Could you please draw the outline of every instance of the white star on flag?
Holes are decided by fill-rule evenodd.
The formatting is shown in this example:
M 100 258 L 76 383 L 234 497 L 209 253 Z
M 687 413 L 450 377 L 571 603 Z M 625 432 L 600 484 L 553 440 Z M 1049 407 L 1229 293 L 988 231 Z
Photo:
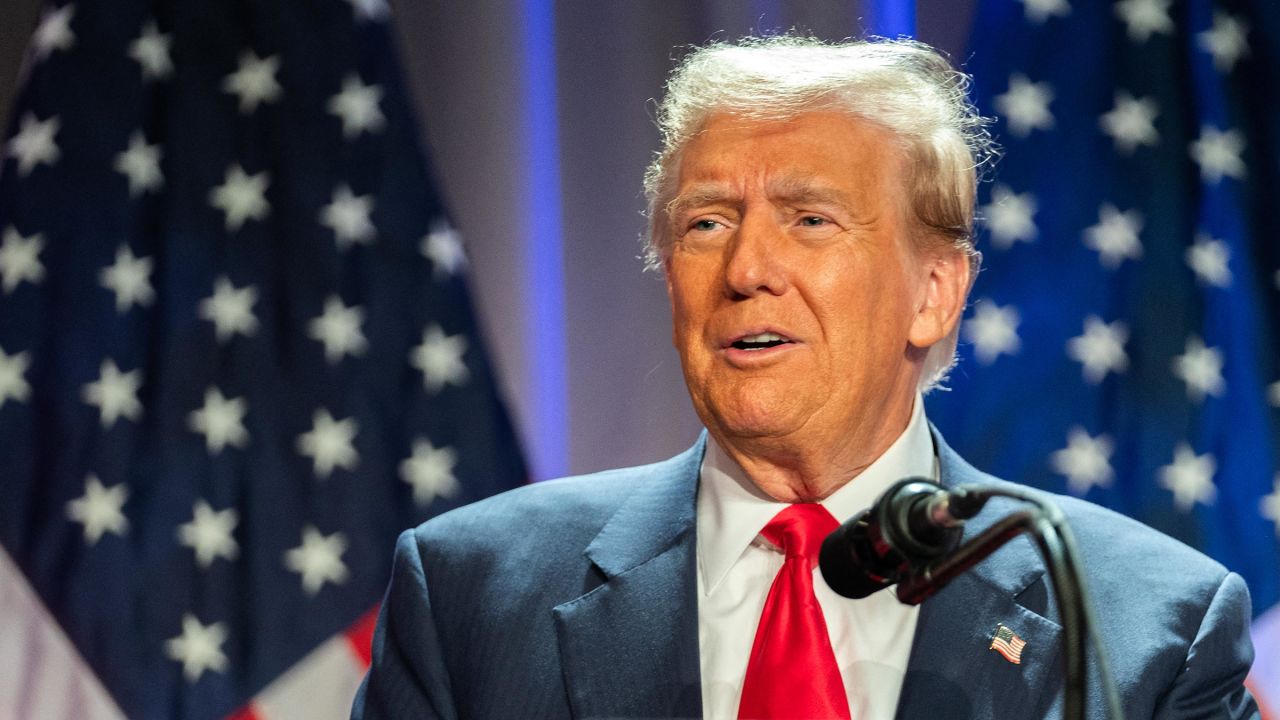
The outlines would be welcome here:
M 228 445 L 239 448 L 248 444 L 249 436 L 242 420 L 247 412 L 247 401 L 243 398 L 227 398 L 215 387 L 206 388 L 203 406 L 198 410 L 191 412 L 188 417 L 188 426 L 194 432 L 204 435 L 207 449 L 210 454 L 217 454 Z
M 1122 373 L 1128 368 L 1128 358 L 1123 347 L 1129 336 L 1129 331 L 1125 323 L 1118 320 L 1108 324 L 1102 321 L 1098 316 L 1090 315 L 1084 320 L 1084 330 L 1082 335 L 1070 339 L 1067 344 L 1067 354 L 1073 359 L 1083 364 L 1083 374 L 1085 379 L 1092 384 L 1099 384 L 1109 372 Z
M 347 0 L 348 3 L 352 5 L 354 17 L 359 21 L 369 21 L 378 22 L 387 18 L 390 13 L 390 9 L 386 0 Z
M 462 359 L 467 347 L 466 337 L 461 334 L 446 337 L 440 325 L 432 324 L 424 330 L 422 343 L 411 350 L 411 364 L 423 373 L 424 385 L 428 392 L 435 393 L 448 384 L 463 385 L 469 377 L 469 372 Z
M 144 307 L 150 305 L 155 296 L 149 277 L 154 265 L 151 258 L 134 256 L 131 249 L 126 245 L 121 245 L 117 250 L 114 263 L 100 271 L 99 278 L 101 286 L 113 292 L 116 297 L 116 311 L 122 315 L 135 304 Z
M 379 103 L 383 96 L 383 89 L 378 85 L 364 85 L 358 75 L 352 73 L 344 77 L 342 91 L 330 98 L 327 107 L 328 111 L 342 120 L 344 137 L 350 139 L 358 136 L 363 132 L 376 133 L 385 126 L 385 117 L 379 107 Z
M 415 502 L 421 506 L 428 506 L 438 496 L 449 498 L 455 496 L 459 489 L 459 484 L 453 473 L 457 460 L 457 453 L 451 447 L 437 448 L 427 439 L 420 437 L 414 441 L 412 456 L 400 463 L 399 470 L 402 480 L 413 487 Z
M 0 347 L 0 410 L 4 407 L 7 401 L 11 400 L 17 402 L 26 403 L 30 396 L 30 386 L 24 376 L 30 365 L 30 357 L 28 352 L 24 351 L 9 355 L 4 349 Z
M 1192 246 L 1188 248 L 1185 254 L 1186 263 L 1193 270 L 1199 281 L 1205 284 L 1222 288 L 1229 287 L 1232 281 L 1232 274 L 1229 268 L 1230 251 L 1225 242 L 1213 238 L 1203 233 L 1198 233 Z
M 335 365 L 347 354 L 358 357 L 363 355 L 367 349 L 368 343 L 360 328 L 364 318 L 363 308 L 359 306 L 345 306 L 339 297 L 335 295 L 327 298 L 322 315 L 309 321 L 308 326 L 308 336 L 324 344 L 326 361 Z
M 1036 197 L 1030 192 L 1019 194 L 1012 192 L 1006 185 L 998 184 L 992 188 L 991 202 L 981 208 L 983 223 L 989 230 L 993 246 L 1002 250 L 1010 248 L 1016 242 L 1032 242 L 1039 233 L 1032 216 L 1038 211 Z
M 1092 486 L 1109 487 L 1114 477 L 1114 472 L 1108 460 L 1114 452 L 1113 440 L 1106 433 L 1093 438 L 1082 427 L 1076 426 L 1069 430 L 1067 447 L 1051 454 L 1050 462 L 1054 471 L 1067 477 L 1068 486 L 1075 495 L 1084 496 Z
M 205 500 L 198 500 L 193 507 L 193 520 L 178 526 L 177 535 L 180 544 L 193 549 L 197 563 L 201 569 L 207 569 L 218 557 L 233 561 L 238 555 L 238 544 L 232 535 L 238 523 L 238 512 L 233 508 L 215 512 Z
M 101 362 L 99 379 L 83 386 L 82 397 L 86 403 L 99 408 L 101 425 L 105 429 L 111 428 L 119 417 L 132 421 L 136 421 L 142 416 L 143 408 L 137 397 L 142 380 L 140 370 L 121 373 L 112 359 L 106 359 Z
M 1174 459 L 1172 463 L 1161 468 L 1159 472 L 1161 486 L 1174 493 L 1175 507 L 1184 512 L 1191 510 L 1195 503 L 1210 505 L 1214 503 L 1216 492 L 1212 479 L 1216 469 L 1216 460 L 1212 454 L 1196 455 L 1187 443 L 1181 441 L 1175 449 Z
M 1260 502 L 1260 512 L 1263 517 L 1273 523 L 1276 536 L 1280 538 L 1280 473 L 1277 473 L 1273 481 L 1273 488 L 1271 493 L 1263 497 Z
M 1024 15 L 1026 19 L 1035 24 L 1042 24 L 1052 17 L 1064 17 L 1070 14 L 1071 7 L 1066 0 L 1021 0 L 1024 6 Z
M 1146 42 L 1152 34 L 1171 35 L 1176 27 L 1168 11 L 1173 0 L 1122 0 L 1114 5 L 1114 12 L 1126 25 L 1129 38 L 1136 43 Z
M 76 38 L 70 27 L 75 11 L 74 5 L 70 3 L 56 10 L 46 9 L 32 37 L 31 44 L 32 51 L 37 62 L 42 61 L 58 50 L 67 50 L 74 46 Z
M 1246 167 L 1241 157 L 1245 143 L 1243 135 L 1234 129 L 1223 132 L 1211 126 L 1202 126 L 1201 136 L 1190 144 L 1190 153 L 1193 159 L 1199 166 L 1202 180 L 1207 183 L 1215 184 L 1221 181 L 1224 176 L 1242 180 L 1246 173 Z
M 1173 362 L 1173 374 L 1186 383 L 1189 398 L 1198 404 L 1208 395 L 1217 397 L 1225 394 L 1225 381 L 1222 375 L 1223 359 L 1221 352 L 1215 348 L 1206 347 L 1200 337 L 1192 336 L 1187 340 L 1184 354 L 1176 357 Z
M 1268 388 L 1268 402 L 1274 407 L 1280 408 L 1280 381 L 1275 381 Z
M 163 187 L 164 179 L 160 167 L 162 152 L 159 144 L 148 145 L 142 131 L 136 131 L 131 135 L 128 148 L 115 157 L 114 169 L 125 175 L 128 181 L 130 196 L 136 197 L 146 192 L 158 190 Z
M 1154 146 L 1159 143 L 1159 134 L 1154 124 L 1155 119 L 1159 112 L 1156 102 L 1150 98 L 1135 99 L 1129 92 L 1121 91 L 1116 93 L 1114 107 L 1100 117 L 1099 123 L 1105 134 L 1112 138 L 1117 151 L 1129 156 L 1139 145 Z
M 23 117 L 19 131 L 11 137 L 5 147 L 5 154 L 17 160 L 19 177 L 25 177 L 39 164 L 53 165 L 60 159 L 60 151 L 54 139 L 60 128 L 60 120 L 57 115 L 41 121 L 32 113 L 28 112 Z
M 5 294 L 11 294 L 24 280 L 33 284 L 39 284 L 45 276 L 45 269 L 39 259 L 39 255 L 43 250 L 45 244 L 42 234 L 37 233 L 27 237 L 22 236 L 12 225 L 4 230 L 3 242 L 0 246 L 0 284 Z
M 83 524 L 84 539 L 92 547 L 106 533 L 124 536 L 127 532 L 129 524 L 122 510 L 128 496 L 128 488 L 123 482 L 106 489 L 95 475 L 89 474 L 86 478 L 84 495 L 67 503 L 67 514 L 70 519 Z
M 247 219 L 260 220 L 266 217 L 270 211 L 270 207 L 265 197 L 265 192 L 270 182 L 269 173 L 265 171 L 249 176 L 239 164 L 233 163 L 226 171 L 223 184 L 215 187 L 210 194 L 210 205 L 225 212 L 225 226 L 228 231 L 237 231 Z
M 1085 230 L 1083 243 L 1089 248 L 1099 253 L 1099 259 L 1102 265 L 1110 269 L 1116 268 L 1126 259 L 1139 259 L 1144 252 L 1139 236 L 1144 224 L 1144 219 L 1141 213 L 1136 210 L 1119 211 L 1115 206 L 1105 202 L 1099 209 L 1099 222 Z
M 1240 58 L 1248 54 L 1249 50 L 1247 39 L 1249 28 L 1246 23 L 1224 12 L 1215 11 L 1211 28 L 1198 34 L 1197 41 L 1199 47 L 1209 53 L 1213 58 L 1215 68 L 1222 73 L 1230 72 Z
M 320 215 L 320 223 L 328 227 L 334 232 L 338 249 L 344 250 L 355 244 L 372 244 L 376 235 L 376 230 L 370 219 L 374 204 L 373 195 L 355 196 L 348 185 L 340 185 L 334 189 L 331 202 L 322 208 Z
M 143 27 L 141 35 L 130 44 L 128 51 L 129 56 L 139 63 L 144 81 L 167 79 L 173 72 L 173 66 L 170 54 L 172 39 L 170 35 L 160 33 L 154 21 L 148 21 Z
M 215 329 L 215 335 L 219 343 L 225 342 L 238 333 L 247 336 L 253 335 L 256 331 L 258 322 L 252 308 L 258 297 L 257 289 L 252 285 L 237 289 L 226 276 L 220 276 L 215 280 L 213 294 L 200 302 L 198 313 L 201 318 L 213 322 Z
M 353 443 L 354 439 L 358 432 L 358 426 L 354 418 L 347 418 L 337 422 L 326 409 L 318 409 L 313 415 L 313 429 L 297 437 L 297 450 L 303 455 L 312 459 L 314 472 L 321 479 L 327 479 L 336 466 L 350 471 L 357 466 L 359 457 Z
M 303 528 L 301 545 L 285 552 L 285 563 L 287 568 L 300 574 L 302 586 L 307 595 L 312 596 L 318 593 L 326 582 L 341 584 L 345 582 L 348 576 L 348 570 L 341 558 L 348 545 L 343 533 L 337 532 L 325 537 L 313 525 L 308 525 Z
M 1017 137 L 1026 137 L 1034 130 L 1048 130 L 1054 126 L 1054 119 L 1048 107 L 1054 96 L 1052 88 L 1048 83 L 1032 83 L 1024 74 L 1016 73 L 1010 76 L 1008 90 L 994 99 L 997 112 L 1006 118 L 1010 132 Z
M 1016 354 L 1020 348 L 1020 340 L 1016 330 L 1020 320 L 1019 313 L 1013 305 L 1002 307 L 985 298 L 975 303 L 973 316 L 964 323 L 962 329 L 965 340 L 973 344 L 975 356 L 982 365 L 990 365 L 1002 354 Z
M 222 88 L 225 92 L 236 95 L 239 99 L 239 113 L 250 114 L 261 104 L 274 102 L 283 91 L 275 76 L 280 66 L 279 56 L 260 57 L 251 51 L 246 51 L 240 57 L 238 69 L 224 78 Z
M 434 224 L 428 235 L 423 238 L 420 244 L 420 252 L 431 261 L 433 268 L 433 276 L 437 279 L 458 273 L 466 264 L 466 258 L 458 232 L 445 221 Z
M 171 659 L 182 663 L 184 676 L 188 683 L 195 683 L 205 671 L 210 671 L 221 673 L 226 670 L 228 660 L 221 647 L 226 640 L 227 634 L 225 623 L 217 622 L 204 626 L 192 613 L 184 613 L 181 634 L 166 641 L 165 648 L 166 655 Z

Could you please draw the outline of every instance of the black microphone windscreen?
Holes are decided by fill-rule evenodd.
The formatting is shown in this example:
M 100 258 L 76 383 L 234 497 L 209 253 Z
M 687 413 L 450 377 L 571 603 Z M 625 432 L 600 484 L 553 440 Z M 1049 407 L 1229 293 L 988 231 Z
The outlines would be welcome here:
M 819 566 L 824 579 L 828 586 L 842 596 L 853 599 L 862 599 L 891 584 L 887 579 L 875 577 L 863 569 L 864 565 L 856 556 L 856 544 L 850 536 L 855 522 L 849 522 L 839 527 L 824 540 L 819 553 Z

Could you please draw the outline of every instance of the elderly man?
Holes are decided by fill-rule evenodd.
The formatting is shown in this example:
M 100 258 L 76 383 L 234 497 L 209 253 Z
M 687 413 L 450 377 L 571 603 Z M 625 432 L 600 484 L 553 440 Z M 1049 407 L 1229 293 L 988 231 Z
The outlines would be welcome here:
M 814 572 L 814 552 L 824 536 L 903 476 L 924 476 L 942 483 L 997 482 L 965 464 L 926 422 L 920 393 L 946 373 L 977 261 L 971 240 L 976 173 L 992 153 L 984 122 L 965 101 L 965 79 L 931 48 L 909 42 L 827 44 L 784 36 L 702 48 L 687 57 L 671 78 L 659 114 L 664 146 L 645 179 L 651 209 L 650 260 L 666 276 L 675 341 L 694 408 L 708 430 L 689 451 L 664 462 L 524 488 L 437 518 L 402 536 L 375 640 L 373 666 L 356 702 L 354 717 L 525 718 L 596 717 L 1040 718 L 1062 713 L 1061 627 L 1044 568 L 1029 541 L 1015 541 L 919 607 L 902 606 L 888 590 L 857 601 L 837 597 Z M 1240 577 L 1174 541 L 1098 507 L 1059 497 L 1077 536 L 1128 717 L 1247 717 L 1257 712 L 1242 685 L 1250 661 L 1248 596 Z M 994 501 L 966 530 L 974 534 L 1010 508 Z M 1094 676 L 1090 714 L 1105 716 Z

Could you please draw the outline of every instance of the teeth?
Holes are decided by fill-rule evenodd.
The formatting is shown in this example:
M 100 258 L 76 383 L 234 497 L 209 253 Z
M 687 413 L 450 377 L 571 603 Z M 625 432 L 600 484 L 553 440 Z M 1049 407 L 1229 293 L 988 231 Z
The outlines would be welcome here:
M 751 336 L 746 336 L 741 338 L 740 342 L 751 343 L 782 342 L 786 339 L 774 333 L 767 332 Z

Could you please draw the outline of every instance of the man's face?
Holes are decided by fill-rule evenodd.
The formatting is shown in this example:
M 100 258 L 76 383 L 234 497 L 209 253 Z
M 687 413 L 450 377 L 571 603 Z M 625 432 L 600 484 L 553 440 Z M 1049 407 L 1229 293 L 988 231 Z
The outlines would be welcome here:
M 676 346 L 698 416 L 722 443 L 740 448 L 755 443 L 804 452 L 807 446 L 870 442 L 878 454 L 906 426 L 925 349 L 951 329 L 964 298 L 937 276 L 959 273 L 967 290 L 967 270 L 955 251 L 923 252 L 913 243 L 902 155 L 894 135 L 879 127 L 835 112 L 809 112 L 786 122 L 758 122 L 716 114 L 685 148 L 676 171 L 676 187 L 669 215 L 670 252 L 666 267 Z

